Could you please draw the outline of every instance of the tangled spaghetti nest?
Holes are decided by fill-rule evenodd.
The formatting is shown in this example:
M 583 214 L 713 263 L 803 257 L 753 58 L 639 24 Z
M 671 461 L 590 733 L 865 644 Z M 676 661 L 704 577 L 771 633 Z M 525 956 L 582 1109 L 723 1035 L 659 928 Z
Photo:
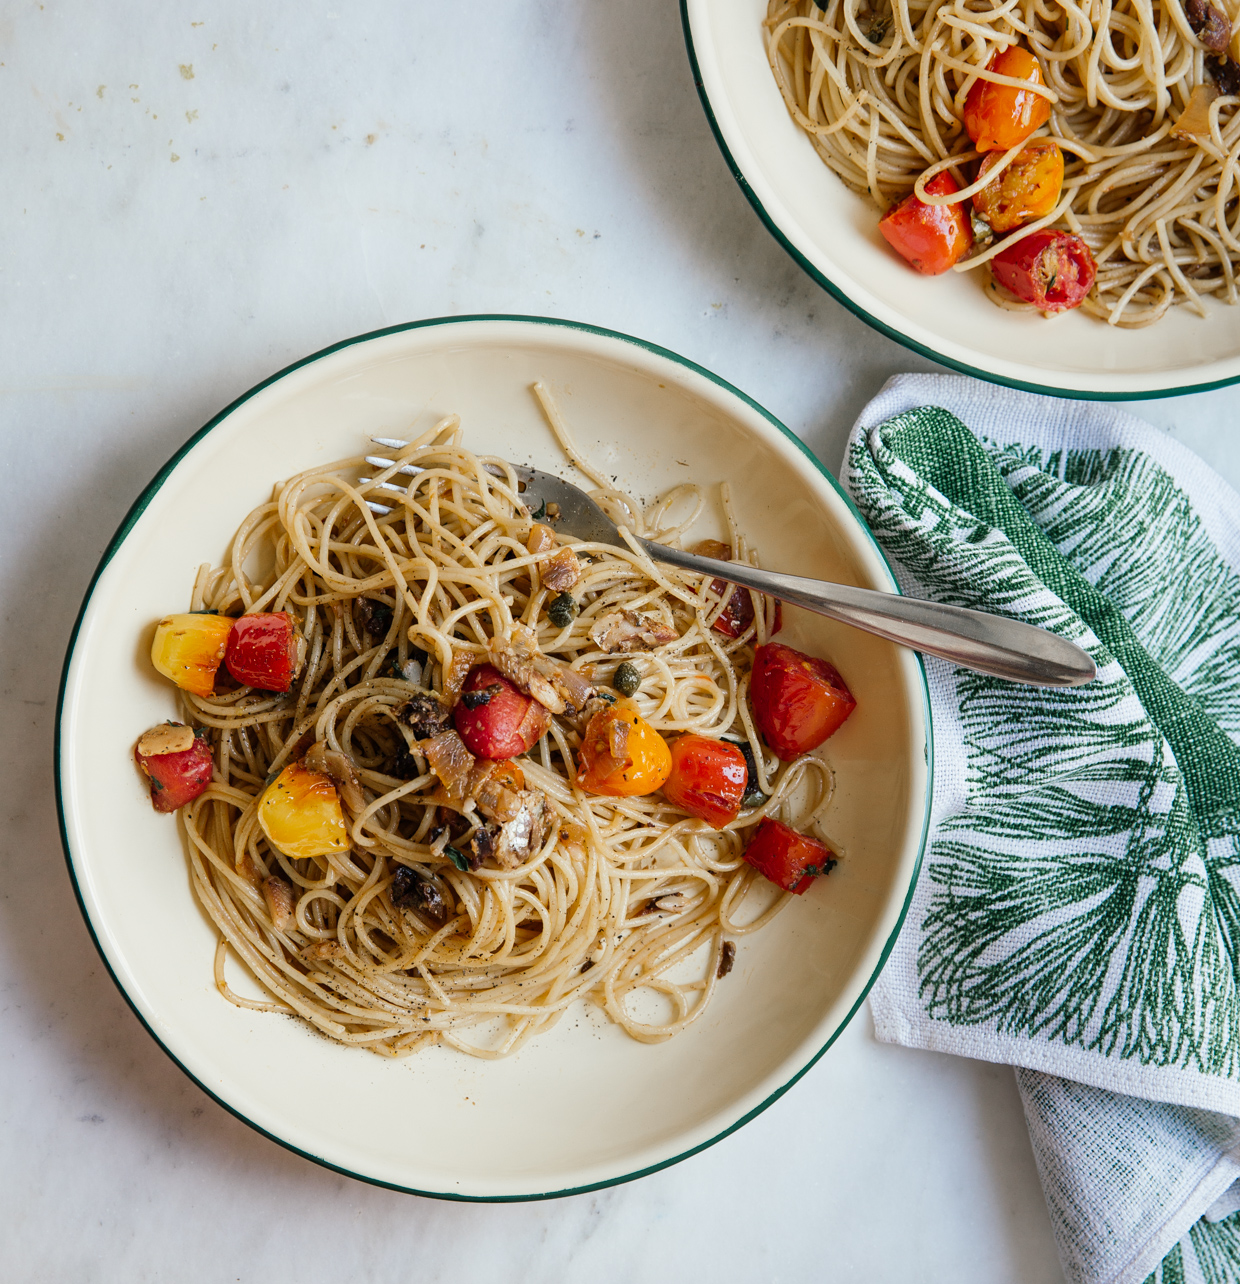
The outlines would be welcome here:
M 998 79 L 984 70 L 995 51 L 1021 42 L 1039 58 L 1052 107 L 1047 132 L 1065 152 L 1066 170 L 1061 199 L 1054 211 L 955 267 L 967 271 L 982 265 L 1012 241 L 1041 227 L 1061 227 L 1084 237 L 1099 264 L 1096 284 L 1082 307 L 1114 325 L 1137 327 L 1154 323 L 1179 303 L 1205 316 L 1207 297 L 1236 303 L 1235 269 L 1240 256 L 1240 208 L 1236 187 L 1240 142 L 1240 97 L 1222 93 L 1209 104 L 1208 124 L 1187 139 L 1172 132 L 1197 85 L 1211 95 L 1220 64 L 1198 37 L 1178 0 L 1093 0 L 1089 3 L 1036 0 L 833 0 L 822 9 L 810 0 L 770 0 L 767 21 L 769 60 L 789 110 L 827 164 L 852 188 L 884 210 L 942 168 L 951 168 L 967 194 L 971 177 L 962 167 L 979 157 L 961 123 L 965 98 L 977 78 Z M 986 291 L 1001 306 L 1027 309 L 990 280 Z
M 283 484 L 240 525 L 224 566 L 199 570 L 191 609 L 291 611 L 308 643 L 308 662 L 293 691 L 280 697 L 244 689 L 203 698 L 182 693 L 188 722 L 209 729 L 217 780 L 183 813 L 194 892 L 220 931 L 215 977 L 222 994 L 244 1007 L 295 1014 L 332 1039 L 396 1057 L 439 1042 L 485 1058 L 506 1055 L 557 1020 L 574 1001 L 589 995 L 634 1038 L 655 1042 L 679 1032 L 704 1010 L 736 938 L 761 927 L 786 903 L 741 858 L 747 834 L 767 814 L 804 828 L 816 824 L 831 794 L 830 771 L 813 757 L 782 765 L 763 752 L 747 700 L 753 647 L 765 637 L 771 604 L 762 602 L 753 628 L 735 640 L 710 629 L 723 603 L 698 582 L 663 572 L 642 551 L 569 541 L 582 563 L 578 616 L 563 628 L 549 622 L 537 560 L 524 547 L 532 525 L 509 464 L 467 451 L 455 417 L 425 433 L 366 485 L 360 456 L 310 470 Z M 459 869 L 444 846 L 443 791 L 399 719 L 400 708 L 419 689 L 440 693 L 518 623 L 535 631 L 541 649 L 604 685 L 623 659 L 637 664 L 643 680 L 635 702 L 658 731 L 735 735 L 749 743 L 766 800 L 718 833 L 657 796 L 626 798 L 587 796 L 573 780 L 581 727 L 562 717 L 521 762 L 527 787 L 542 791 L 552 818 L 544 842 L 515 868 Z M 331 858 L 292 860 L 265 840 L 256 806 L 267 782 L 311 742 L 349 756 L 356 768 L 361 798 L 343 797 L 351 850 Z M 629 531 L 678 544 L 704 505 L 697 486 L 680 486 L 647 512 L 597 478 L 597 500 Z M 676 639 L 646 654 L 608 655 L 589 636 L 593 621 L 620 608 L 656 614 L 675 629 Z M 394 895 L 402 870 L 412 871 L 444 911 L 443 921 Z M 236 994 L 224 976 L 230 950 L 268 995 L 260 999 Z M 404 481 L 395 466 L 413 462 L 422 468 L 397 501 L 374 482 Z M 290 889 L 288 916 L 275 915 L 262 889 L 272 880 Z M 753 560 L 743 538 L 732 529 L 733 556 Z M 571 457 L 576 454 L 549 402 L 544 404 Z M 394 506 L 387 516 L 370 511 L 367 494 Z

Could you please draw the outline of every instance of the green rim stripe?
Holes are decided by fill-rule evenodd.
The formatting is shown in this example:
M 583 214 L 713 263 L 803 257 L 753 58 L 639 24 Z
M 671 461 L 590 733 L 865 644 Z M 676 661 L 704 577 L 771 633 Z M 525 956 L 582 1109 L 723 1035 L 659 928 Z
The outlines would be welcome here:
M 800 450 L 846 504 L 886 568 L 894 592 L 901 591 L 889 563 L 850 497 L 806 445 L 764 407 L 717 375 L 683 356 L 635 337 L 580 322 L 515 314 L 469 314 L 460 316 L 433 318 L 391 326 L 340 341 L 285 367 L 242 394 L 199 429 L 171 457 L 133 503 L 106 548 L 91 579 L 73 627 L 61 673 L 57 702 L 54 748 L 56 805 L 62 845 L 74 894 L 92 940 L 106 970 L 137 1019 L 169 1059 L 213 1101 L 250 1128 L 289 1151 L 330 1170 L 378 1187 L 426 1197 L 473 1203 L 529 1202 L 587 1193 L 632 1181 L 676 1164 L 723 1140 L 772 1105 L 818 1062 L 852 1020 L 887 961 L 909 909 L 925 850 L 929 829 L 933 788 L 933 731 L 928 688 L 921 657 L 917 655 L 921 685 L 927 771 L 921 836 L 908 889 L 896 922 L 885 943 L 876 966 L 851 1009 L 819 1051 L 799 1071 L 752 1110 L 717 1135 L 677 1155 L 641 1170 L 577 1187 L 524 1195 L 469 1195 L 417 1189 L 359 1173 L 304 1150 L 259 1125 L 208 1087 L 171 1051 L 141 1013 L 112 968 L 89 916 L 75 870 L 66 825 L 62 775 L 62 725 L 67 684 L 78 636 L 99 579 L 142 513 L 179 463 L 194 446 L 245 402 L 286 376 L 343 349 L 394 334 L 438 326 L 487 322 L 523 323 L 568 329 L 628 343 L 699 374 L 752 408 Z
M 791 243 L 758 198 L 733 156 L 720 128 L 705 88 L 694 44 L 688 12 L 688 0 L 680 0 L 683 33 L 695 85 L 713 135 L 737 184 L 772 236 L 809 276 L 850 312 L 871 327 L 902 346 L 951 369 L 986 381 L 1021 390 L 1060 398 L 1106 401 L 1152 400 L 1215 390 L 1240 383 L 1240 374 L 1204 383 L 1150 390 L 1105 392 L 1093 390 L 1074 390 L 1036 383 L 983 370 L 939 352 L 893 328 L 870 313 L 827 277 Z

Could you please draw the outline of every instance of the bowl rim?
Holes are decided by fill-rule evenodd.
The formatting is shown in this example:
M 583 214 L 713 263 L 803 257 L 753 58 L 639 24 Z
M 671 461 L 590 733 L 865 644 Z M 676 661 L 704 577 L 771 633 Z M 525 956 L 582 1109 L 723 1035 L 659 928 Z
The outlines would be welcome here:
M 870 312 L 824 273 L 795 245 L 763 203 L 736 159 L 726 139 L 705 85 L 694 37 L 689 7 L 704 0 L 679 0 L 683 33 L 694 84 L 714 138 L 734 179 L 768 231 L 797 264 L 822 288 L 854 315 L 875 330 L 909 350 L 963 374 L 1019 390 L 1066 399 L 1110 401 L 1151 400 L 1216 390 L 1240 383 L 1240 373 L 1205 381 L 1131 390 L 1117 389 L 1081 389 L 1023 379 L 982 368 L 942 352 L 896 329 Z
M 218 1105 L 255 1132 L 314 1164 L 370 1185 L 414 1195 L 465 1203 L 523 1203 L 578 1195 L 623 1184 L 665 1169 L 707 1149 L 744 1126 L 780 1098 L 822 1058 L 859 1010 L 890 955 L 910 907 L 926 849 L 930 829 L 934 778 L 933 726 L 929 689 L 922 656 L 915 652 L 925 734 L 926 772 L 921 833 L 902 905 L 873 970 L 846 1015 L 815 1054 L 757 1106 L 708 1139 L 645 1168 L 581 1185 L 534 1193 L 483 1195 L 423 1189 L 371 1176 L 319 1156 L 261 1126 L 207 1085 L 177 1056 L 143 1014 L 113 968 L 89 914 L 76 871 L 68 830 L 64 792 L 62 732 L 68 683 L 81 627 L 101 576 L 142 514 L 183 458 L 216 427 L 258 393 L 296 371 L 344 349 L 395 334 L 438 327 L 501 322 L 564 329 L 631 344 L 693 372 L 745 403 L 800 451 L 842 499 L 889 576 L 892 592 L 901 593 L 891 565 L 847 492 L 803 441 L 765 408 L 717 374 L 668 349 L 636 337 L 583 322 L 524 314 L 481 313 L 427 318 L 372 330 L 331 344 L 280 369 L 242 393 L 192 434 L 170 457 L 135 499 L 105 548 L 86 589 L 69 638 L 58 685 L 53 753 L 55 798 L 60 839 L 75 900 L 105 971 L 138 1021 L 173 1064 Z

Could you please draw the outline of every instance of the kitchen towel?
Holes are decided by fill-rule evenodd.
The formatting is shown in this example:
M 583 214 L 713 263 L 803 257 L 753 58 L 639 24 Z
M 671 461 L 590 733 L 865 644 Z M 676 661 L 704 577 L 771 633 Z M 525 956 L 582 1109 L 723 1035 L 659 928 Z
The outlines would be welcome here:
M 1021 618 L 1070 637 L 1092 653 L 1099 675 L 1087 686 L 1060 691 L 1019 686 L 926 657 L 934 726 L 935 772 L 931 837 L 904 930 L 870 998 L 880 1039 L 1014 1065 L 1065 1274 L 1075 1284 L 1240 1280 L 1240 1065 L 1240 497 L 1187 449 L 1112 405 L 1032 396 L 954 376 L 909 375 L 893 379 L 866 408 L 848 440 L 842 478 L 908 593 Z

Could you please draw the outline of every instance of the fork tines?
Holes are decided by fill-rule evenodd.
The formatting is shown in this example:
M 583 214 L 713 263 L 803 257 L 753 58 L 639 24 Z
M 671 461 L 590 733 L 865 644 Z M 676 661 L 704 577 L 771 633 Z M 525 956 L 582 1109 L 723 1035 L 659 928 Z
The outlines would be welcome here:
M 409 444 L 404 440 L 382 437 L 372 437 L 371 441 L 377 445 L 396 450 L 402 449 Z M 396 461 L 380 456 L 370 455 L 364 457 L 367 463 L 378 469 L 388 469 L 393 467 Z M 363 484 L 371 483 L 375 488 L 404 494 L 404 488 L 388 482 L 376 482 L 371 478 L 363 478 L 359 481 Z M 397 468 L 397 473 L 408 476 L 415 476 L 425 470 L 417 465 L 405 464 Z M 368 500 L 368 507 L 378 515 L 387 515 L 393 511 L 392 507 Z
M 368 455 L 364 457 L 365 462 L 379 469 L 395 469 L 398 474 L 408 476 L 415 476 L 427 470 L 423 467 L 413 464 L 397 464 L 395 460 L 376 455 Z M 400 439 L 373 436 L 371 440 L 374 444 L 394 450 L 404 449 L 409 443 Z M 383 489 L 405 494 L 404 488 L 387 482 L 377 482 L 370 478 L 363 478 L 359 481 L 363 484 L 368 483 L 378 489 Z M 484 470 L 497 478 L 505 479 L 506 475 L 503 470 L 492 464 L 482 464 Z M 390 507 L 367 500 L 370 509 L 380 515 L 385 515 L 393 511 Z M 517 468 L 518 477 L 523 470 Z

